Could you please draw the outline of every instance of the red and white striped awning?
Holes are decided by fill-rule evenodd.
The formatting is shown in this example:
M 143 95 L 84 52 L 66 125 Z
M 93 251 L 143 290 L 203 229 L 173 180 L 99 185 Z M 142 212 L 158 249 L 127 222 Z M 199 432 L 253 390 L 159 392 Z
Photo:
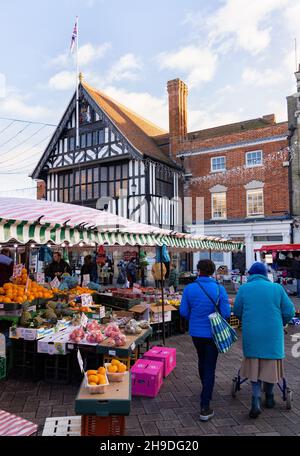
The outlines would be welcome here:
M 82 206 L 70 204 L 41 200 L 36 200 L 21 198 L 14 198 L 4 197 L 0 199 L 0 219 L 14 220 L 18 221 L 22 220 L 28 223 L 33 223 L 40 219 L 41 224 L 48 224 L 52 226 L 58 225 L 73 228 L 83 225 L 85 229 L 92 227 L 96 227 L 98 231 L 109 231 L 118 230 L 119 232 L 140 233 L 148 234 L 152 233 L 159 234 L 169 234 L 171 231 L 140 223 L 134 221 L 108 212 Z
M 37 425 L 27 420 L 2 410 L 0 410 L 0 436 L 29 436 L 37 432 Z

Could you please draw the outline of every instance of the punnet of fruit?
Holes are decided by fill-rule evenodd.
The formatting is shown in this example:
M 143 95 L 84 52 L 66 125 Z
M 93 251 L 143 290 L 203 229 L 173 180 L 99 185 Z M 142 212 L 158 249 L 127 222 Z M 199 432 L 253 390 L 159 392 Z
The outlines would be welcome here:
M 86 387 L 87 387 L 90 394 L 100 394 L 105 392 L 106 388 L 109 384 L 107 376 L 107 372 L 105 367 L 101 366 L 96 370 L 88 370 L 85 374 Z
M 107 376 L 109 381 L 112 382 L 121 382 L 124 380 L 126 372 L 127 372 L 127 366 L 119 360 L 117 359 L 112 359 L 111 363 L 105 363 L 105 367 L 107 371 Z

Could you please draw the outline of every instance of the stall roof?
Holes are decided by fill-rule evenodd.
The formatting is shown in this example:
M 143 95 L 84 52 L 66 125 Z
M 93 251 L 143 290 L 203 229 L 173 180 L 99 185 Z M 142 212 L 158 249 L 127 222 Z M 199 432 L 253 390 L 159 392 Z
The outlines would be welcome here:
M 164 244 L 168 247 L 182 248 L 196 250 L 205 250 L 210 249 L 218 251 L 231 251 L 240 249 L 243 244 L 216 237 L 195 236 L 191 234 L 181 233 L 143 224 L 103 211 L 82 206 L 48 201 L 17 198 L 0 198 L 0 243 L 14 241 L 24 244 L 31 241 L 40 244 L 44 244 L 48 242 L 52 242 L 57 245 L 65 242 L 76 244 L 83 242 L 90 245 L 93 243 L 109 245 L 119 245 L 160 246 Z
M 254 249 L 254 251 L 266 252 L 271 251 L 275 251 L 273 252 L 280 251 L 300 251 L 300 244 L 276 244 L 274 245 L 264 245 L 260 248 L 258 249 Z

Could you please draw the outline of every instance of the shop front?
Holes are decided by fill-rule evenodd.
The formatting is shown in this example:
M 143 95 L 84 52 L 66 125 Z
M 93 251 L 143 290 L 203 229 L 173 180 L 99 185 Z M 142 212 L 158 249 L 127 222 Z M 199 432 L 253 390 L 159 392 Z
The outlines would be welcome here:
M 244 243 L 244 249 L 240 252 L 212 252 L 211 259 L 215 262 L 217 267 L 223 265 L 227 266 L 228 270 L 239 269 L 249 269 L 252 264 L 255 260 L 254 249 L 260 249 L 263 245 L 282 244 L 290 243 L 291 239 L 290 236 L 292 220 L 270 220 L 258 221 L 260 220 L 250 221 L 246 219 L 242 222 L 238 223 L 206 224 L 204 231 L 205 236 L 218 236 L 230 240 Z M 209 253 L 205 252 L 198 252 L 194 254 L 193 267 L 196 269 L 197 262 L 204 257 L 208 257 Z M 195 235 L 197 232 L 197 224 L 190 227 Z

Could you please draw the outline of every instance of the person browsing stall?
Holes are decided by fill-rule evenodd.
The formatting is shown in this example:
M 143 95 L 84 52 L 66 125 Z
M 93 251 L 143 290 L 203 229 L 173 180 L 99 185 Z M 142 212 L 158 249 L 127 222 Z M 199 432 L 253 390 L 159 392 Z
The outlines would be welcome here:
M 219 301 L 219 311 L 223 318 L 229 318 L 231 312 L 227 294 L 225 288 L 217 283 L 212 276 L 215 271 L 215 264 L 210 260 L 200 260 L 197 266 L 198 272 L 198 277 L 194 283 L 188 285 L 184 290 L 180 306 L 180 315 L 189 321 L 189 332 L 198 355 L 198 364 L 199 374 L 202 385 L 202 390 L 200 400 L 200 420 L 207 421 L 214 416 L 214 412 L 210 407 L 214 387 L 216 364 L 217 366 L 218 351 L 214 342 L 210 323 L 209 319 L 209 315 L 215 312 L 215 304 Z
M 13 267 L 14 263 L 13 260 L 10 255 L 10 251 L 8 248 L 4 248 L 1 252 L 0 257 L 0 286 L 2 287 L 5 283 L 9 282 L 10 277 L 13 275 Z

